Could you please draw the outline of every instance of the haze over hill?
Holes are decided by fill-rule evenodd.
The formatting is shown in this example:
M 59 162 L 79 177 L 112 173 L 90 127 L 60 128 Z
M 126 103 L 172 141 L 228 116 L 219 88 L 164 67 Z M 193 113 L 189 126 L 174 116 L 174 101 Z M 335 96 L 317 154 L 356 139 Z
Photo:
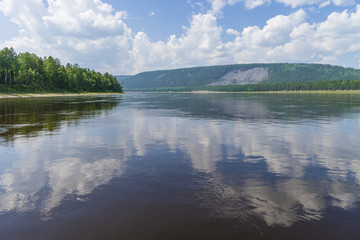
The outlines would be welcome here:
M 199 67 L 170 70 L 163 70 L 139 73 L 137 75 L 125 77 L 119 76 L 117 78 L 123 82 L 123 87 L 127 90 L 161 88 L 166 87 L 170 88 L 175 87 L 194 87 L 216 86 L 239 85 L 266 83 L 304 82 L 311 81 L 336 80 L 351 80 L 360 79 L 360 70 L 350 68 L 346 68 L 338 66 L 318 64 L 297 64 L 278 63 L 274 64 L 243 64 Z

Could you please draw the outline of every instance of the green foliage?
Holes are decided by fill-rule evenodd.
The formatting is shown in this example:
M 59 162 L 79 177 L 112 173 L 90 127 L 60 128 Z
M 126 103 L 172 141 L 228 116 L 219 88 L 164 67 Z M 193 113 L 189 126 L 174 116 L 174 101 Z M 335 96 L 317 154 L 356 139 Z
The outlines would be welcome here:
M 300 82 L 276 83 L 263 84 L 241 85 L 217 86 L 212 86 L 206 87 L 207 90 L 218 91 L 240 92 L 247 91 L 303 91 L 310 90 L 308 91 L 319 90 L 360 90 L 360 80 L 355 80 L 349 81 L 351 80 L 324 80 L 322 81 Z
M 5 92 L 14 92 L 18 91 L 22 92 L 31 91 L 41 92 L 45 90 L 73 92 L 122 92 L 122 87 L 116 79 L 116 77 L 108 73 L 102 74 L 93 70 L 81 68 L 76 64 L 75 65 L 67 64 L 63 66 L 58 58 L 49 57 L 41 58 L 33 54 L 27 52 L 25 53 L 16 54 L 13 48 L 4 48 L 0 53 L 0 91 Z
M 220 80 L 226 74 L 233 71 L 244 71 L 255 68 L 266 68 L 269 76 L 260 83 L 278 83 L 301 82 L 313 81 L 332 80 L 351 80 L 360 79 L 360 71 L 355 69 L 329 65 L 315 64 L 287 64 L 277 63 L 275 64 L 244 64 L 217 66 L 188 68 L 162 71 L 157 71 L 141 73 L 131 77 L 124 79 L 124 88 L 130 90 L 139 89 L 176 88 L 191 88 L 204 87 L 212 83 Z
M 280 91 L 308 91 L 325 90 L 329 91 L 344 90 L 360 90 L 360 79 L 356 80 L 328 80 L 318 81 L 298 82 L 276 83 L 263 83 L 259 84 L 237 85 L 215 86 L 189 87 L 170 87 L 148 88 L 143 88 L 133 89 L 131 90 L 136 91 L 167 92 L 174 92 L 199 91 L 203 90 L 214 91 L 235 92 L 239 92 Z
M 270 64 L 269 71 L 269 78 L 263 82 L 270 83 L 298 82 L 314 81 L 331 80 L 351 80 L 360 79 L 360 71 L 352 68 L 346 68 L 338 66 L 318 64 Z

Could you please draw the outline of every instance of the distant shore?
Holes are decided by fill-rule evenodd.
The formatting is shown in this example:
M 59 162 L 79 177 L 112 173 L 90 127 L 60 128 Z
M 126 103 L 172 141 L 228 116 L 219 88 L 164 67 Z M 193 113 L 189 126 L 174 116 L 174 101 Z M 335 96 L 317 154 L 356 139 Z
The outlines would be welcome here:
M 90 92 L 86 93 L 0 93 L 0 99 L 7 98 L 20 98 L 39 97 L 56 97 L 75 96 L 87 96 L 106 95 L 111 95 L 124 94 L 122 93 L 103 93 Z
M 188 93 L 199 94 L 220 93 L 227 93 L 250 94 L 259 93 L 263 94 L 284 93 L 310 93 L 329 94 L 333 94 L 337 93 L 344 94 L 360 94 L 360 90 L 307 90 L 287 91 L 289 90 L 283 91 L 284 90 L 278 91 L 221 91 L 201 90 L 196 90 L 192 91 L 129 91 L 129 93 Z
M 286 90 L 282 90 L 278 91 L 246 91 L 222 92 L 225 93 L 285 93 L 292 93 L 296 94 L 297 93 L 302 94 L 300 93 L 325 94 L 360 94 L 360 90 L 296 90 L 292 91 Z M 216 91 L 218 93 L 222 91 Z

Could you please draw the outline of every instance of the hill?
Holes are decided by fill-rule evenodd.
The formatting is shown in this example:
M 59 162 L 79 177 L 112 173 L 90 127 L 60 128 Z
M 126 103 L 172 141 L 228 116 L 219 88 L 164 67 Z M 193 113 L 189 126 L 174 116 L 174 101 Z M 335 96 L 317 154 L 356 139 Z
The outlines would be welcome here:
M 243 64 L 199 67 L 170 70 L 165 70 L 145 72 L 122 79 L 124 90 L 141 90 L 163 88 L 185 88 L 189 89 L 194 88 L 198 89 L 202 87 L 240 85 L 265 84 L 274 84 L 294 82 L 309 82 L 329 80 L 351 80 L 360 79 L 360 70 L 350 68 L 346 68 L 338 66 L 318 64 L 298 64 L 276 63 L 274 64 Z
M 116 77 L 117 81 L 121 84 L 129 78 L 133 76 L 130 75 L 117 75 Z

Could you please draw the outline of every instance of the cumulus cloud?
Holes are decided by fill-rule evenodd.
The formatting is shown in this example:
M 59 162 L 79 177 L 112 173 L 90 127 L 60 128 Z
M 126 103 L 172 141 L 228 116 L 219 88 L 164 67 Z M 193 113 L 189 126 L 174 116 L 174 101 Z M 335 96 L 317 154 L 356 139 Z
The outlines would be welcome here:
M 235 61 L 240 62 L 246 60 L 250 62 L 262 60 L 265 62 L 288 61 L 319 62 L 336 64 L 339 57 L 347 53 L 355 53 L 360 50 L 358 41 L 357 40 L 360 36 L 359 32 L 354 30 L 359 28 L 360 7 L 358 7 L 356 12 L 351 13 L 346 10 L 340 13 L 335 12 L 329 15 L 325 22 L 311 24 L 306 22 L 307 16 L 303 9 L 287 16 L 277 16 L 267 21 L 267 24 L 261 29 L 257 26 L 245 28 L 242 32 L 240 36 L 236 38 L 234 42 L 229 42 L 227 46 L 229 50 L 236 49 L 234 53 Z
M 126 17 L 126 12 L 122 11 L 115 11 L 112 6 L 99 0 L 64 0 L 60 1 L 48 0 L 46 7 L 42 0 L 31 0 L 27 1 L 13 0 L 4 0 L 0 2 L 0 10 L 20 27 L 20 35 L 16 38 L 8 41 L 1 44 L 1 46 L 12 46 L 18 51 L 30 51 L 42 55 L 52 55 L 60 58 L 64 61 L 78 62 L 104 71 L 107 65 L 113 65 L 114 61 L 107 58 L 107 54 L 118 61 L 125 62 L 127 58 L 126 54 L 130 46 L 132 35 L 131 29 L 123 22 Z M 98 65 L 100 58 L 102 63 Z
M 218 14 L 226 5 L 226 0 L 209 0 L 209 2 L 210 2 L 212 6 L 212 10 L 214 14 Z
M 329 0 L 279 0 L 275 0 L 272 2 L 277 2 L 293 8 L 304 6 L 319 5 L 320 8 L 322 8 L 329 5 L 332 2 Z M 265 4 L 269 4 L 273 1 L 269 0 L 228 0 L 227 4 L 232 5 L 234 5 L 241 2 L 244 3 L 247 9 L 253 9 L 259 6 L 261 6 Z M 348 6 L 355 5 L 355 1 L 353 0 L 332 0 L 333 4 L 337 6 Z
M 267 21 L 266 26 L 262 29 L 256 26 L 244 29 L 242 36 L 243 38 L 249 45 L 252 44 L 259 46 L 275 46 L 282 45 L 290 41 L 290 35 L 294 28 L 305 21 L 306 17 L 305 11 L 300 10 L 288 16 L 279 15 Z
M 49 0 L 48 15 L 43 17 L 43 21 L 46 28 L 58 34 L 74 36 L 78 35 L 81 37 L 85 36 L 87 38 L 103 36 L 116 35 L 122 34 L 126 30 L 126 26 L 122 20 L 127 14 L 123 12 L 116 12 L 112 14 L 114 10 L 111 5 L 103 3 L 99 1 L 81 1 L 65 0 L 59 1 Z M 91 34 L 89 34 L 89 30 L 91 30 Z M 94 30 L 96 31 L 94 35 Z
M 311 5 L 318 4 L 324 1 L 322 0 L 276 0 L 277 2 L 282 3 L 288 6 L 291 6 L 293 8 L 300 6 L 307 5 Z
M 198 65 L 203 64 L 215 64 L 221 54 L 220 50 L 218 49 L 221 44 L 221 38 L 222 28 L 218 26 L 216 17 L 211 13 L 202 14 L 200 13 L 193 16 L 189 27 L 184 27 L 185 33 L 180 37 L 173 35 L 165 42 L 161 41 L 152 43 L 145 33 L 141 32 L 137 33 L 134 39 L 133 46 L 130 52 L 130 56 L 134 63 L 135 71 L 140 71 L 141 69 L 160 68 L 164 66 L 173 67 Z
M 253 9 L 259 6 L 266 4 L 270 4 L 271 2 L 271 0 L 228 0 L 228 4 L 230 5 L 234 5 L 240 2 L 243 2 L 245 5 L 247 9 Z
M 137 65 L 137 69 L 141 69 L 145 66 L 152 66 L 159 67 L 164 64 L 170 67 L 216 64 L 230 63 L 261 62 L 313 62 L 337 64 L 338 57 L 349 52 L 355 52 L 359 50 L 358 38 L 360 37 L 357 31 L 359 22 L 360 10 L 350 13 L 346 10 L 341 13 L 332 13 L 325 22 L 311 24 L 307 22 L 308 15 L 301 9 L 289 15 L 278 15 L 268 20 L 263 28 L 256 26 L 247 27 L 240 32 L 233 29 L 227 29 L 225 33 L 235 36 L 234 40 L 226 43 L 222 42 L 221 36 L 223 29 L 217 25 L 217 18 L 211 13 L 194 15 L 189 28 L 185 28 L 185 33 L 182 37 L 171 36 L 167 42 L 152 43 L 148 38 L 144 38 L 146 34 L 142 33 L 142 39 L 136 38 L 137 45 L 134 45 L 134 53 L 133 58 Z
M 338 64 L 338 59 L 345 54 L 351 53 L 354 58 L 348 61 L 358 62 L 360 58 L 356 53 L 360 50 L 359 41 L 360 5 L 354 9 L 331 13 L 325 21 L 316 23 L 309 20 L 308 14 L 301 8 L 287 15 L 279 15 L 267 20 L 263 27 L 255 26 L 249 26 L 242 29 L 224 29 L 218 24 L 218 19 L 226 5 L 232 5 L 242 2 L 249 10 L 264 4 L 269 4 L 271 0 L 208 0 L 212 9 L 198 13 L 193 13 L 188 26 L 183 27 L 183 33 L 179 35 L 171 35 L 167 40 L 154 42 L 148 36 L 146 32 L 134 32 L 126 23 L 128 14 L 124 11 L 116 11 L 111 5 L 98 0 L 48 0 L 46 5 L 40 0 L 21 1 L 17 0 L 1 0 L 0 5 L 0 10 L 21 28 L 20 35 L 6 42 L 0 43 L 0 47 L 11 46 L 18 51 L 27 51 L 34 52 L 42 56 L 52 55 L 58 57 L 64 62 L 70 62 L 75 63 L 104 72 L 108 71 L 117 74 L 132 74 L 148 70 L 219 64 L 258 62 L 316 62 Z M 281 0 L 275 0 L 291 7 L 318 4 L 323 7 L 330 2 L 322 0 L 299 0 L 295 1 Z M 353 4 L 353 0 L 332 0 L 333 4 L 342 6 Z M 222 37 L 224 33 L 232 36 L 233 40 L 225 42 Z
M 348 6 L 353 5 L 355 4 L 355 0 L 332 0 L 335 5 L 340 6 Z
M 321 3 L 320 2 L 319 8 L 323 8 L 329 5 L 330 5 L 331 1 L 330 0 L 326 0 L 328 1 L 325 1 Z

